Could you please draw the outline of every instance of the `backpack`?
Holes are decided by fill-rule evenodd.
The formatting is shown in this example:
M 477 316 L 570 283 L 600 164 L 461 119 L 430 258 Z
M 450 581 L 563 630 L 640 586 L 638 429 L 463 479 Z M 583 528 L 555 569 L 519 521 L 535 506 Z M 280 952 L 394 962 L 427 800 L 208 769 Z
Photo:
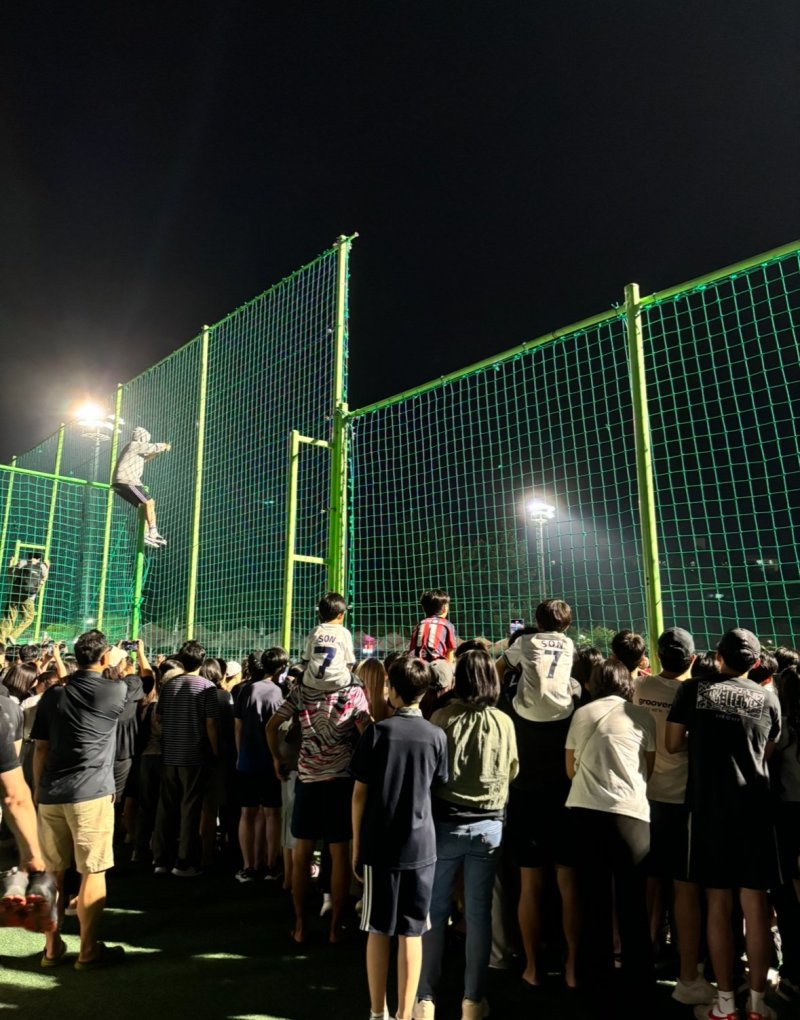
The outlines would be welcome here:
M 12 598 L 23 600 L 35 597 L 42 585 L 44 573 L 41 561 L 34 562 L 24 561 L 14 568 L 11 587 Z

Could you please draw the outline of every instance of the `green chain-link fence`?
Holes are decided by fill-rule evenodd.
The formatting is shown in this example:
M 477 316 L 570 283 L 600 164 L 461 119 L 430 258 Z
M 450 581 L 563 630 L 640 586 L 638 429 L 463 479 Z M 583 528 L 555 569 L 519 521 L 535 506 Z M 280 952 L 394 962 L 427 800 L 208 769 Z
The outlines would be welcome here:
M 451 590 L 453 620 L 462 636 L 504 637 L 511 618 L 530 619 L 542 594 L 563 596 L 574 606 L 576 638 L 603 646 L 620 626 L 650 632 L 661 623 L 685 625 L 708 647 L 732 623 L 752 627 L 764 640 L 795 643 L 800 605 L 799 447 L 792 407 L 800 382 L 797 330 L 800 313 L 798 246 L 792 246 L 568 327 L 447 377 L 354 412 L 346 412 L 348 241 L 344 241 L 122 388 L 101 436 L 74 423 L 16 460 L 17 471 L 0 469 L 4 559 L 27 544 L 49 547 L 55 569 L 43 592 L 36 632 L 68 637 L 97 620 L 116 638 L 140 629 L 151 649 L 172 649 L 191 632 L 218 653 L 237 656 L 283 639 L 297 651 L 323 589 L 344 583 L 340 549 L 346 536 L 351 629 L 374 636 L 381 651 L 403 646 L 416 616 L 418 594 L 431 585 Z M 174 447 L 145 468 L 168 547 L 138 558 L 135 513 L 107 490 L 114 451 L 107 437 L 118 421 L 120 450 L 137 424 Z M 650 429 L 633 398 L 632 371 L 642 359 Z M 656 520 L 653 541 L 642 541 L 641 521 L 651 509 Z M 644 484 L 651 440 L 652 488 Z
M 333 436 L 335 351 L 346 357 L 342 334 L 337 337 L 337 292 L 350 243 L 343 238 L 337 245 L 121 388 L 119 413 L 110 399 L 95 425 L 71 424 L 57 434 L 16 460 L 16 467 L 46 473 L 48 478 L 0 470 L 0 507 L 5 513 L 4 552 L 6 563 L 20 542 L 22 550 L 46 545 L 54 567 L 40 597 L 42 619 L 19 640 L 42 636 L 69 637 L 98 622 L 115 639 L 140 631 L 151 649 L 172 650 L 190 633 L 220 653 L 237 656 L 279 640 L 282 627 L 289 443 L 292 429 L 328 442 Z M 146 550 L 137 576 L 138 521 L 134 510 L 112 494 L 110 515 L 106 518 L 116 425 L 119 453 L 136 426 L 145 426 L 155 442 L 170 442 L 173 448 L 146 465 L 143 479 L 156 500 L 159 529 L 169 540 L 165 550 Z M 322 560 L 327 554 L 331 455 L 321 446 L 301 460 L 296 549 Z M 315 603 L 327 582 L 324 566 L 303 564 L 295 576 L 296 639 L 313 624 Z M 100 487 L 52 479 L 55 474 L 105 483 Z

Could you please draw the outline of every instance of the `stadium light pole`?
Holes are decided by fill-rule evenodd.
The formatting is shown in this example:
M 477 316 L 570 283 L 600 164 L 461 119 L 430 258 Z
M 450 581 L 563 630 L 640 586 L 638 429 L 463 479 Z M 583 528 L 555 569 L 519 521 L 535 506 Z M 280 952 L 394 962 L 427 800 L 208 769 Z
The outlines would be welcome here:
M 539 601 L 543 601 L 546 597 L 546 570 L 544 529 L 546 524 L 551 522 L 555 518 L 556 507 L 542 500 L 534 499 L 527 502 L 526 509 L 529 519 L 536 525 L 537 533 L 537 557 L 539 580 Z

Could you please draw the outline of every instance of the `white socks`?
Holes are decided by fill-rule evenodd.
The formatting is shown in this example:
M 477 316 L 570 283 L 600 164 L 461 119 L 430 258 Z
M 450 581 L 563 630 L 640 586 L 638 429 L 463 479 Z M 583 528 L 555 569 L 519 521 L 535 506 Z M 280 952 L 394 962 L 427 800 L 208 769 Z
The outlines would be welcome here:
M 733 991 L 723 991 L 718 989 L 717 996 L 717 1002 L 720 1014 L 727 1015 L 736 1013 L 736 1009 Z
M 765 1001 L 765 992 L 757 992 L 750 988 L 750 1012 L 755 1013 L 761 1016 L 767 1016 L 767 1011 Z

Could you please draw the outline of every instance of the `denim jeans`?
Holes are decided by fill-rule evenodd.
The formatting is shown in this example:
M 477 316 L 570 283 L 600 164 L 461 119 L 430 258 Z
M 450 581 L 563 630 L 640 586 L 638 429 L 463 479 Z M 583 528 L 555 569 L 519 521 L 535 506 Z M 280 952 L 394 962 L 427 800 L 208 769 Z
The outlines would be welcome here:
M 502 838 L 502 821 L 490 820 L 459 823 L 436 821 L 437 860 L 430 912 L 431 928 L 423 937 L 423 960 L 417 999 L 435 999 L 440 979 L 447 926 L 456 876 L 463 862 L 466 931 L 466 963 L 463 996 L 478 1003 L 484 996 L 491 945 L 491 908 L 497 856 Z

